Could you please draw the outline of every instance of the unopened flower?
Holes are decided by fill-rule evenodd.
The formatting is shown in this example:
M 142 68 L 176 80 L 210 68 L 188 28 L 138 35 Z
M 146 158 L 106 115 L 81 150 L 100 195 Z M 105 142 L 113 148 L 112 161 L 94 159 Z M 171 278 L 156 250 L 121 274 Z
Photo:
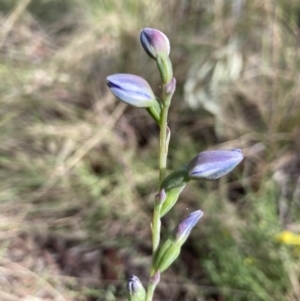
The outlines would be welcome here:
M 160 279 L 161 276 L 159 271 L 156 271 L 154 275 L 150 277 L 150 282 L 154 284 L 155 285 L 157 285 L 159 283 Z
M 130 74 L 114 74 L 116 75 L 111 75 L 107 77 L 107 84 L 110 89 L 115 96 L 122 101 L 128 104 L 132 105 L 136 107 L 142 107 L 146 108 L 156 105 L 157 101 L 149 84 L 142 78 L 138 76 Z
M 171 97 L 174 93 L 176 88 L 176 80 L 173 76 L 173 78 L 165 87 L 165 91 L 167 95 L 171 95 Z
M 156 271 L 163 272 L 176 260 L 180 253 L 181 247 L 188 237 L 192 229 L 196 224 L 203 214 L 202 210 L 198 210 L 193 212 L 183 221 L 179 224 L 175 232 L 175 235 L 173 235 L 168 239 L 165 242 L 161 247 L 158 252 L 155 259 L 155 267 Z
M 141 282 L 137 276 L 133 275 L 128 279 L 127 285 L 128 295 L 129 300 L 132 301 L 144 301 L 146 296 L 146 292 Z
M 152 58 L 156 60 L 158 56 L 169 56 L 170 50 L 170 44 L 169 40 L 165 34 L 160 31 L 156 29 L 148 28 L 144 28 L 141 32 L 140 36 L 140 40 L 143 47 L 147 54 Z
M 200 153 L 191 160 L 187 167 L 187 173 L 188 179 L 217 179 L 233 170 L 243 159 L 243 155 L 240 149 L 234 149 L 232 150 L 221 150 L 205 151 Z
M 197 210 L 197 211 L 192 212 L 189 216 L 178 225 L 177 228 L 175 235 L 175 243 L 181 246 L 187 239 L 192 229 L 196 224 L 201 217 L 203 216 L 203 212 L 201 210 Z

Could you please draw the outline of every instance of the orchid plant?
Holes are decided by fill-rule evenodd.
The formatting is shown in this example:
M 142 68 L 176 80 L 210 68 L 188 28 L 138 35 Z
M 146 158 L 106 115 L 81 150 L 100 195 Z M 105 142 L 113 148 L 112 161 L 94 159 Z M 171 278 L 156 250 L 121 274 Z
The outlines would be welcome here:
M 115 74 L 107 77 L 107 84 L 112 93 L 120 100 L 130 105 L 141 108 L 145 108 L 158 125 L 160 130 L 159 143 L 159 168 L 158 191 L 155 197 L 151 228 L 152 236 L 152 261 L 147 289 L 145 289 L 137 276 L 131 276 L 127 284 L 129 301 L 152 301 L 155 289 L 160 280 L 160 274 L 166 270 L 176 259 L 179 255 L 182 246 L 187 239 L 192 229 L 203 215 L 201 210 L 194 211 L 178 225 L 173 234 L 163 243 L 160 242 L 161 234 L 161 218 L 167 214 L 175 204 L 178 199 L 180 194 L 190 180 L 210 180 L 217 179 L 226 174 L 236 167 L 243 159 L 243 155 L 240 149 L 203 151 L 196 155 L 188 164 L 173 171 L 166 176 L 167 166 L 168 148 L 171 132 L 167 124 L 169 108 L 171 104 L 171 100 L 176 88 L 176 80 L 173 75 L 173 70 L 171 61 L 169 57 L 171 47 L 169 40 L 166 35 L 157 29 L 145 28 L 140 32 L 140 40 L 143 47 L 147 54 L 156 62 L 162 83 L 162 93 L 161 98 L 156 97 L 147 81 L 138 76 L 130 74 Z

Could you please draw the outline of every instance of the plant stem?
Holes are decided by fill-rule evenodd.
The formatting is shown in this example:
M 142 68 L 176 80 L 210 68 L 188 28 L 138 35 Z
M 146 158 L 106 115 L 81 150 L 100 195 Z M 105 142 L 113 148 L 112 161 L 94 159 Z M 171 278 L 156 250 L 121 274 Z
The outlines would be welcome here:
M 146 300 L 144 301 L 152 301 L 155 289 L 156 288 L 156 284 L 152 283 L 154 282 L 149 281 L 147 291 Z
M 159 191 L 162 183 L 165 177 L 167 162 L 169 135 L 167 127 L 168 112 L 169 108 L 170 100 L 170 96 L 163 93 L 163 106 L 161 116 L 160 139 L 159 163 Z M 152 226 L 152 231 L 153 253 L 153 258 L 158 248 L 160 240 L 160 231 L 161 227 L 160 216 L 160 212 L 162 204 L 155 203 L 154 208 Z
M 167 95 L 164 91 L 163 96 L 163 104 L 161 116 L 160 136 L 159 167 L 159 191 L 164 178 L 165 178 L 167 163 L 168 147 L 170 135 L 169 131 L 167 127 L 168 112 L 172 95 Z M 153 215 L 152 226 L 152 265 L 151 269 L 150 278 L 152 277 L 155 271 L 154 266 L 154 258 L 159 246 L 160 238 L 161 223 L 160 218 L 160 212 L 162 204 L 155 202 Z M 145 301 L 152 301 L 154 292 L 157 284 L 156 282 L 155 284 L 150 280 L 148 284 L 146 299 Z
M 160 143 L 159 164 L 159 185 L 161 185 L 161 184 L 164 179 L 166 171 L 167 161 L 168 150 L 167 131 L 167 122 L 169 106 L 170 105 L 163 105 L 161 122 L 160 135 Z

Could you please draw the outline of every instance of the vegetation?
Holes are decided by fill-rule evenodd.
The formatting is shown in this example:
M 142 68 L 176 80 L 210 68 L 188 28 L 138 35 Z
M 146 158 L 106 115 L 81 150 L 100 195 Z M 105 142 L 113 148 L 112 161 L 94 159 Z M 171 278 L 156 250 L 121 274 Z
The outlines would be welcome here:
M 194 182 L 189 189 L 184 190 L 175 210 L 161 222 L 165 234 L 189 213 L 199 208 L 205 212 L 200 226 L 195 228 L 183 248 L 179 259 L 165 273 L 154 300 L 216 300 L 237 301 L 300 300 L 300 239 L 299 210 L 300 194 L 299 122 L 300 118 L 299 62 L 300 4 L 295 0 L 244 1 L 240 0 L 225 1 L 93 0 L 25 0 L 21 1 L 2 0 L 0 4 L 0 167 L 0 300 L 124 300 L 126 277 L 135 273 L 143 282 L 147 280 L 151 251 L 149 226 L 158 172 L 156 153 L 158 146 L 158 128 L 145 112 L 118 102 L 106 87 L 106 76 L 116 73 L 133 73 L 144 77 L 159 94 L 160 89 L 155 66 L 144 54 L 137 37 L 143 27 L 157 28 L 167 34 L 171 42 L 171 57 L 177 82 L 177 90 L 170 108 L 170 127 L 173 134 L 170 143 L 170 170 L 176 169 L 200 151 L 215 148 L 241 148 L 246 158 L 235 171 L 218 182 Z

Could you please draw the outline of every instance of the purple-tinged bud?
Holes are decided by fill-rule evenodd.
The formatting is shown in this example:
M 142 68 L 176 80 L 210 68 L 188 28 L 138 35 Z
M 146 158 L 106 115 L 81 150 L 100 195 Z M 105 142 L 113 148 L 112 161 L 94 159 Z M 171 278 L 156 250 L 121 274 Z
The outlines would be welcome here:
M 154 264 L 156 272 L 157 271 L 163 272 L 176 260 L 180 253 L 182 245 L 188 237 L 192 229 L 196 224 L 203 214 L 202 210 L 199 210 L 192 213 L 182 222 L 178 226 L 174 234 L 168 239 L 163 243 L 155 257 Z
M 140 38 L 141 43 L 144 49 L 149 56 L 156 61 L 162 81 L 164 85 L 168 84 L 173 78 L 173 71 L 172 64 L 169 58 L 170 50 L 170 44 L 169 40 L 166 35 L 158 30 L 150 28 L 146 28 L 141 31 Z
M 170 106 L 171 100 L 174 93 L 176 89 L 176 79 L 173 77 L 171 81 L 164 86 L 165 91 L 166 95 L 165 99 L 164 100 L 164 105 L 169 106 Z
M 171 81 L 165 86 L 165 90 L 166 94 L 170 94 L 173 95 L 175 91 L 176 87 L 176 79 L 173 77 Z
M 196 179 L 208 179 L 210 180 L 217 179 L 233 170 L 243 159 L 243 155 L 240 149 L 234 149 L 232 150 L 219 150 L 205 151 L 200 153 L 193 158 L 190 162 L 187 167 L 187 174 L 189 180 Z
M 192 229 L 196 224 L 201 217 L 203 216 L 203 212 L 201 210 L 197 210 L 197 211 L 192 212 L 187 218 L 178 225 L 176 230 L 175 237 L 175 244 L 179 244 L 177 245 L 180 246 L 185 242 L 189 235 Z
M 147 54 L 152 58 L 156 60 L 158 56 L 169 56 L 170 50 L 170 44 L 169 40 L 165 34 L 160 31 L 156 29 L 148 28 L 143 28 L 145 29 L 141 30 L 140 39 L 142 45 Z
M 160 273 L 158 270 L 152 277 L 151 275 L 150 282 L 153 283 L 155 286 L 159 283 L 160 279 Z
M 144 301 L 146 296 L 146 292 L 141 282 L 137 276 L 133 275 L 132 274 L 128 280 L 127 284 L 128 296 L 129 301 Z
M 157 102 L 152 90 L 148 83 L 142 78 L 138 76 L 130 74 L 115 74 L 107 77 L 107 84 L 113 94 L 120 100 L 128 104 L 132 105 L 136 107 L 143 107 L 145 108 L 154 106 Z
M 163 189 L 158 193 L 157 193 L 155 197 L 155 201 L 160 204 L 162 204 L 166 199 L 166 193 L 164 189 Z

